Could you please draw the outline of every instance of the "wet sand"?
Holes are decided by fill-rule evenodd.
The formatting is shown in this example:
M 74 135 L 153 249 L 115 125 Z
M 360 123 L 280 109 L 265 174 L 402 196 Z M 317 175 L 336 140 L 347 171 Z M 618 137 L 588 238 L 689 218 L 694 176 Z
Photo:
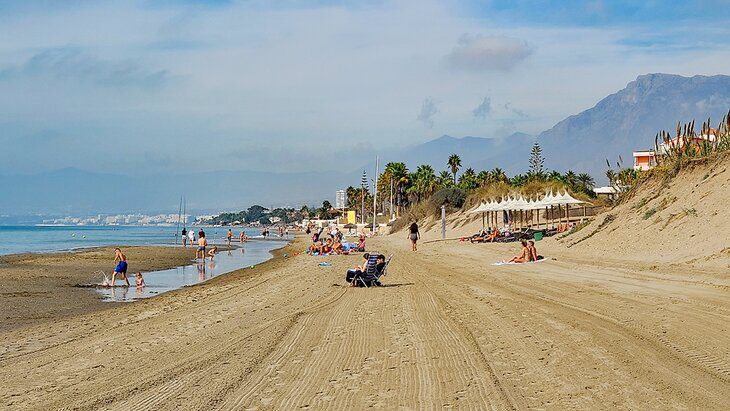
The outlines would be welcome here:
M 102 302 L 100 296 L 89 289 L 73 287 L 77 284 L 101 282 L 101 277 L 95 273 L 102 270 L 110 276 L 116 265 L 113 261 L 114 257 L 114 247 L 102 247 L 72 252 L 50 253 L 42 254 L 34 253 L 0 256 L 0 327 L 0 331 L 57 320 L 66 317 L 109 308 L 110 305 Z M 150 271 L 171 268 L 188 264 L 194 256 L 194 250 L 190 248 L 174 247 L 122 247 L 129 261 L 129 274 L 139 271 Z M 134 279 L 130 276 L 130 282 L 134 284 Z
M 343 286 L 344 270 L 360 261 L 361 256 L 310 257 L 291 253 L 304 248 L 304 238 L 280 251 L 272 261 L 216 278 L 208 282 L 104 311 L 64 318 L 53 323 L 0 332 L 0 379 L 0 404 L 16 408 L 41 409 L 360 409 L 364 408 L 587 409 L 727 409 L 730 384 L 730 295 L 726 275 L 683 276 L 658 264 L 650 271 L 629 261 L 621 265 L 574 259 L 565 262 L 557 250 L 549 261 L 538 264 L 495 267 L 488 264 L 517 252 L 515 244 L 467 244 L 454 242 L 422 244 L 418 253 L 410 253 L 408 241 L 397 235 L 369 241 L 369 248 L 395 255 L 383 288 L 360 289 Z M 317 266 L 326 260 L 332 267 Z

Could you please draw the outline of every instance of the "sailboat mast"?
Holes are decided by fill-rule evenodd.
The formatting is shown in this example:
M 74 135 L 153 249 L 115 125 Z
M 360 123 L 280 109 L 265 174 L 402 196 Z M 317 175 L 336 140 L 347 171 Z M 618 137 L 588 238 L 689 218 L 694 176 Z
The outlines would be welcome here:
M 177 237 L 180 232 L 180 223 L 182 208 L 182 195 L 180 198 L 179 206 L 178 219 L 176 231 L 175 235 L 176 243 L 177 245 Z

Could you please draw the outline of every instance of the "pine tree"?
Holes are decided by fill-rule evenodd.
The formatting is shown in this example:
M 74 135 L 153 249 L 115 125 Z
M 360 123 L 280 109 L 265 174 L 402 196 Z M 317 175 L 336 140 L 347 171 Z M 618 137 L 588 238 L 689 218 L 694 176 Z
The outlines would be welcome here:
M 531 156 L 529 161 L 530 167 L 530 173 L 535 176 L 541 176 L 544 172 L 544 158 L 542 155 L 542 150 L 539 144 L 535 142 L 531 150 Z

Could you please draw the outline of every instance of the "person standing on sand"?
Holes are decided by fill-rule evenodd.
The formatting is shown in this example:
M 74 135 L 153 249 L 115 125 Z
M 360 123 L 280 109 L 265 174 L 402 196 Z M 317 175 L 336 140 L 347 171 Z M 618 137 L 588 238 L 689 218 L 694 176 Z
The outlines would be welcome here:
M 183 228 L 181 233 L 182 237 L 182 242 L 184 247 L 188 246 L 187 245 L 187 232 L 186 228 Z M 192 247 L 192 242 L 191 245 Z
M 229 228 L 227 235 L 227 243 L 229 248 L 230 248 L 233 235 L 232 231 L 233 230 Z
M 195 234 L 193 230 L 189 230 L 191 231 L 188 231 L 188 236 L 189 244 L 193 247 L 195 243 Z
M 206 253 L 207 240 L 206 240 L 204 232 L 201 230 L 199 234 L 203 234 L 199 236 L 198 243 L 198 247 L 196 251 L 196 255 L 195 258 L 197 259 L 199 254 L 204 261 L 206 257 L 205 251 Z
M 409 239 L 411 240 L 412 246 L 412 251 L 417 251 L 417 242 L 419 238 L 420 240 L 420 235 L 417 223 L 415 222 L 414 222 L 410 225 L 409 230 Z
M 127 286 L 131 286 L 126 275 L 127 270 L 128 266 L 125 255 L 121 252 L 120 248 L 115 248 L 115 255 L 114 262 L 118 263 L 113 273 L 111 281 L 111 286 L 115 287 L 116 275 L 121 274 L 122 279 L 125 281 Z

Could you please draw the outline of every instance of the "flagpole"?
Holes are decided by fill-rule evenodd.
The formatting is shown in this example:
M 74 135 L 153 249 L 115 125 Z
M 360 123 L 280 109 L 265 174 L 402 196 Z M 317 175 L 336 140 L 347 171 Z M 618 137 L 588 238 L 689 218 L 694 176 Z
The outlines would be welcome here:
M 379 163 L 379 158 L 380 157 L 376 156 L 376 163 L 375 170 L 374 185 L 373 208 L 373 213 L 374 217 L 373 222 L 373 226 L 372 231 L 374 236 L 376 232 L 376 225 L 377 211 L 376 207 L 377 203 L 377 185 L 378 181 Z

